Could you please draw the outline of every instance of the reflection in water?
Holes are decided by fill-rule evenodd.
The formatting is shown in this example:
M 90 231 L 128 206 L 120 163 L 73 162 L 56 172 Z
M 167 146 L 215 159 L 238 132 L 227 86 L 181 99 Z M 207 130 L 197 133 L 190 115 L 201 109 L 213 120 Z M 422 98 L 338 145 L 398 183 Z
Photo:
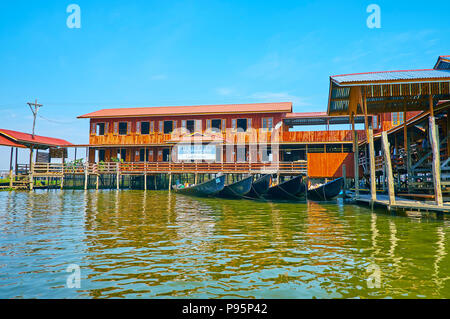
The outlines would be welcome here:
M 421 219 L 390 215 L 360 207 L 342 204 L 340 200 L 328 203 L 270 203 L 244 200 L 196 199 L 173 193 L 158 191 L 66 191 L 0 192 L 0 298 L 66 298 L 177 297 L 204 298 L 227 297 L 270 298 L 301 298 L 354 297 L 431 298 L 450 297 L 448 238 L 448 220 Z M 68 264 L 78 264 L 81 268 L 81 289 L 65 288 L 67 274 L 65 270 Z M 381 288 L 368 289 L 367 284 L 367 267 L 374 263 L 379 267 L 382 274 Z

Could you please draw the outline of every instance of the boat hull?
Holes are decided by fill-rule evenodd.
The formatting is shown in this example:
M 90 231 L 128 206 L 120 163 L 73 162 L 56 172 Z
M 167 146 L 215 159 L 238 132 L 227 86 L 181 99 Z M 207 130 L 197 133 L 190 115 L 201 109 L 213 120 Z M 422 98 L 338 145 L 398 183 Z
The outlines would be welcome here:
M 343 178 L 339 178 L 335 180 L 334 180 L 314 189 L 308 190 L 307 195 L 310 200 L 322 201 L 326 201 L 331 200 L 337 197 L 341 191 L 343 186 L 344 180 Z
M 175 188 L 175 191 L 178 193 L 187 195 L 203 197 L 215 195 L 216 194 L 223 190 L 225 181 L 225 175 L 217 177 L 206 182 L 189 187 L 185 188 Z
M 252 183 L 250 191 L 245 195 L 246 197 L 257 198 L 262 198 L 263 195 L 266 194 L 270 186 L 271 180 L 272 178 L 270 174 L 268 174 L 261 177 Z
M 250 176 L 248 177 L 243 179 L 237 182 L 225 186 L 218 194 L 218 196 L 222 197 L 235 198 L 240 198 L 249 193 L 252 187 L 252 182 L 253 178 L 254 177 Z
M 267 191 L 266 197 L 272 199 L 295 200 L 301 199 L 301 197 L 296 195 L 301 195 L 305 193 L 306 185 L 302 181 L 302 176 L 299 175 L 293 178 L 278 185 L 269 188 L 268 193 Z

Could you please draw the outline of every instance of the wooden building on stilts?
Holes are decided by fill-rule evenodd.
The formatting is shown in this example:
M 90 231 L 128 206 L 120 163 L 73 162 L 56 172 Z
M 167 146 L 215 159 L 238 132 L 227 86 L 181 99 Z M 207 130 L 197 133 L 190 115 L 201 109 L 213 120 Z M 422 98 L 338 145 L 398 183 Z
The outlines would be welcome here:
M 450 99 L 450 60 L 448 56 L 440 56 L 433 69 L 377 72 L 330 76 L 330 91 L 328 107 L 328 115 L 348 115 L 351 121 L 358 115 L 365 115 L 366 140 L 360 141 L 355 137 L 353 147 L 356 155 L 354 164 L 356 173 L 355 194 L 357 200 L 370 203 L 371 205 L 378 204 L 393 208 L 433 210 L 450 210 L 450 205 L 443 201 L 443 184 L 441 172 L 443 165 L 448 165 L 448 145 L 444 144 L 449 134 L 448 117 L 448 105 L 445 101 Z M 404 198 L 419 197 L 410 192 L 417 192 L 416 183 L 423 184 L 426 178 L 431 179 L 433 194 L 433 202 L 421 203 Z M 382 168 L 387 190 L 387 196 L 377 194 L 377 167 Z M 385 113 L 389 113 L 396 123 L 393 127 L 375 132 L 375 127 L 379 127 L 380 120 L 385 119 Z M 360 177 L 367 177 L 370 195 L 360 194 Z M 399 182 L 394 180 L 394 173 L 406 179 L 400 192 Z M 423 143 L 423 153 L 413 160 L 419 142 Z M 427 161 L 428 172 L 418 170 L 418 164 L 423 163 Z M 397 160 L 402 153 L 402 171 L 398 171 Z M 414 128 L 421 123 L 422 134 L 418 134 Z M 359 176 L 362 171 L 366 176 Z M 402 123 L 397 122 L 401 116 Z M 374 143 L 378 140 L 377 147 Z

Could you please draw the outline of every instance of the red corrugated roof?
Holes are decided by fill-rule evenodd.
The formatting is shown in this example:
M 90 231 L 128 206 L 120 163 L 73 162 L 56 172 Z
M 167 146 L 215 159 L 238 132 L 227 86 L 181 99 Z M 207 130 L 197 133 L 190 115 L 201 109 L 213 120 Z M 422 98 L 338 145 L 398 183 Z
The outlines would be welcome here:
M 62 139 L 47 137 L 35 135 L 33 139 L 32 134 L 10 130 L 4 129 L 0 129 L 0 133 L 6 137 L 15 141 L 15 142 L 29 144 L 37 144 L 49 146 L 71 146 L 72 143 Z
M 328 112 L 303 112 L 301 113 L 292 113 L 286 114 L 285 118 L 306 118 L 323 117 L 329 117 L 327 113 Z
M 239 113 L 269 113 L 278 112 L 282 113 L 287 112 L 292 112 L 292 102 L 281 102 L 277 103 L 265 103 L 243 104 L 210 105 L 186 106 L 149 107 L 131 108 L 105 109 L 79 116 L 77 118 L 97 118 L 120 117 L 153 116 L 176 115 L 187 115 L 194 114 L 198 115 L 203 114 L 216 114 Z
M 0 144 L 1 146 L 16 147 L 21 148 L 25 148 L 25 146 L 19 144 L 1 135 L 0 136 Z

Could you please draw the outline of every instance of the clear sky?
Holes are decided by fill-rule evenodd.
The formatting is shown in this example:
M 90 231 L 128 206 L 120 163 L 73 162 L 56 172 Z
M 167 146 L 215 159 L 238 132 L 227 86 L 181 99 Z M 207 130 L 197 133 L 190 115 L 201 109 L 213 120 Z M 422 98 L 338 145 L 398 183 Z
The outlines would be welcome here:
M 45 106 L 39 110 L 36 134 L 64 138 L 73 143 L 88 143 L 88 120 L 77 120 L 76 116 L 103 108 L 292 101 L 296 112 L 326 110 L 330 75 L 347 73 L 401 69 L 432 68 L 438 56 L 450 54 L 450 28 L 447 1 L 156 1 L 96 1 L 92 0 L 52 1 L 0 1 L 0 128 L 31 132 L 32 116 L 26 102 L 36 99 Z M 66 8 L 73 2 L 81 7 L 81 29 L 69 29 L 66 24 L 67 16 Z M 372 2 L 381 8 L 381 29 L 369 29 L 365 23 L 369 14 L 366 9 Z M 9 149 L 0 146 L 0 170 L 9 166 Z M 25 152 L 18 161 L 26 162 Z

